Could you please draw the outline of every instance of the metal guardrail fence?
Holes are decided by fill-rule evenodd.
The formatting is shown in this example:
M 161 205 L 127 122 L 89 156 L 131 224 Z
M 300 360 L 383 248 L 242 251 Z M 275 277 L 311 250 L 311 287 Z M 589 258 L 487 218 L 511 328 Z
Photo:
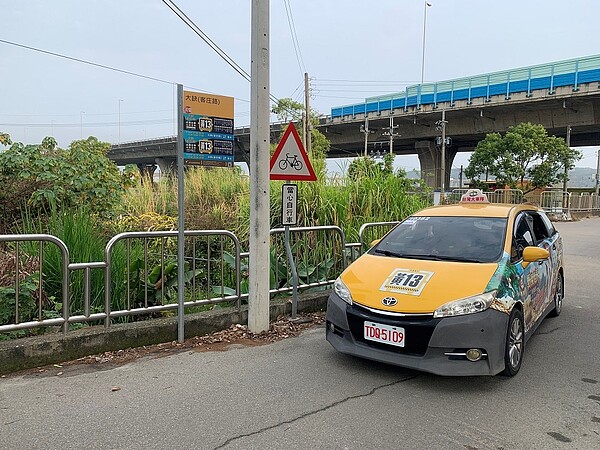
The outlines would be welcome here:
M 3 277 L 0 286 L 0 321 L 0 333 L 37 328 L 61 326 L 64 333 L 68 332 L 69 324 L 102 321 L 107 328 L 116 317 L 131 320 L 139 314 L 154 314 L 177 309 L 177 269 L 176 265 L 177 231 L 163 232 L 139 232 L 123 233 L 113 237 L 106 246 L 103 262 L 70 263 L 68 247 L 59 239 L 48 234 L 26 235 L 0 235 L 7 261 L 14 261 L 12 278 Z M 192 308 L 228 302 L 240 307 L 242 300 L 247 299 L 247 269 L 249 254 L 241 251 L 238 237 L 226 230 L 185 230 L 185 308 Z M 321 288 L 331 284 L 347 265 L 367 250 L 372 241 L 381 237 L 400 222 L 365 223 L 359 230 L 359 242 L 347 243 L 344 232 L 337 226 L 289 228 L 292 251 L 299 278 L 298 288 Z M 599 195 L 587 193 L 576 194 L 554 190 L 524 194 L 518 190 L 505 189 L 487 193 L 490 200 L 508 203 L 532 202 L 553 213 L 560 213 L 600 211 Z M 292 279 L 283 244 L 284 228 L 271 229 L 271 295 L 292 292 Z M 60 285 L 60 311 L 45 309 L 44 287 L 48 284 L 45 262 L 48 244 L 54 245 L 60 262 L 59 275 L 55 274 L 54 285 Z M 466 189 L 456 189 L 445 196 L 444 203 L 457 203 Z M 38 269 L 31 273 L 23 273 L 22 268 L 25 253 Z M 92 281 L 94 273 L 102 273 L 103 281 L 100 294 Z M 29 317 L 23 317 L 25 296 L 28 303 Z M 75 289 L 77 282 L 82 289 Z
M 347 246 L 344 232 L 338 226 L 318 226 L 314 227 L 289 227 L 290 243 L 299 281 L 297 287 L 302 289 L 322 287 L 331 284 L 335 279 L 348 265 L 344 253 Z M 270 290 L 270 294 L 292 292 L 292 275 L 291 270 L 287 262 L 284 242 L 285 228 L 270 229 L 271 241 L 271 267 L 273 283 Z
M 176 288 L 177 272 L 176 261 L 177 231 L 162 232 L 132 232 L 115 235 L 105 247 L 104 261 L 71 264 L 67 247 L 60 239 L 50 235 L 0 235 L 0 240 L 13 254 L 15 263 L 13 287 L 0 287 L 15 297 L 10 323 L 0 323 L 0 333 L 44 327 L 60 326 L 66 334 L 70 324 L 103 321 L 107 328 L 116 317 L 131 320 L 135 315 L 160 313 L 177 309 Z M 247 262 L 250 254 L 240 251 L 239 239 L 227 230 L 185 230 L 185 307 L 190 308 L 228 302 L 240 307 L 242 299 L 247 299 Z M 343 230 L 336 226 L 300 227 L 290 229 L 290 241 L 299 278 L 298 289 L 322 288 L 331 284 L 347 265 L 365 250 L 364 244 L 383 235 L 399 222 L 367 223 L 360 230 L 360 242 L 347 244 Z M 44 245 L 48 241 L 58 247 L 61 259 L 62 311 L 57 318 L 45 319 L 43 299 L 45 283 L 44 266 Z M 21 289 L 23 281 L 19 264 L 23 257 L 22 242 L 37 243 L 37 247 L 27 248 L 28 253 L 36 253 L 38 298 L 36 315 L 25 321 L 20 320 Z M 284 228 L 271 229 L 271 263 L 272 279 L 271 294 L 287 293 L 293 290 L 290 268 L 286 261 L 283 242 Z M 98 293 L 92 281 L 94 273 L 103 274 L 102 293 Z M 76 282 L 83 283 L 79 298 L 70 287 Z
M 0 332 L 7 332 L 47 326 L 62 326 L 65 333 L 68 329 L 69 313 L 69 271 L 68 267 L 69 253 L 65 244 L 59 239 L 51 235 L 43 234 L 26 234 L 22 235 L 0 235 L 0 242 L 15 244 L 9 252 L 14 260 L 14 283 L 12 288 L 5 286 L 1 288 L 6 296 L 14 293 L 14 319 L 12 324 L 0 324 Z M 43 264 L 44 258 L 44 251 L 46 243 L 54 244 L 60 252 L 61 264 L 62 306 L 62 317 L 52 318 L 45 318 L 43 309 L 44 295 L 44 268 Z M 37 274 L 37 300 L 35 305 L 37 320 L 32 320 L 21 322 L 22 288 L 27 275 L 23 276 L 20 266 L 22 262 L 21 255 L 21 246 L 23 242 L 38 247 L 38 258 L 37 271 L 30 275 L 33 280 Z

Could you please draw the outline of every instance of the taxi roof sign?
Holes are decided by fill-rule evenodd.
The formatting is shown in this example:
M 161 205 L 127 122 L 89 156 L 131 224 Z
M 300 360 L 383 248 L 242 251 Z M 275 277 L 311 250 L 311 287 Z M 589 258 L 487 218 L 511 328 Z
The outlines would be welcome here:
M 461 197 L 460 203 L 470 204 L 481 203 L 490 203 L 488 198 L 486 194 L 482 190 L 478 189 L 470 189 L 465 193 Z
M 316 175 L 293 122 L 290 122 L 278 146 L 270 161 L 270 180 L 276 180 L 305 181 L 316 181 Z

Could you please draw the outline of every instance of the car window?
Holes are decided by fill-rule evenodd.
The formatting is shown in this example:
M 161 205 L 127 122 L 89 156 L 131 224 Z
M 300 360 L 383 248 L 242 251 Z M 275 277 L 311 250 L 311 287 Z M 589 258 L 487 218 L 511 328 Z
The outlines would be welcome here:
M 536 244 L 539 245 L 543 240 L 547 239 L 551 236 L 551 232 L 546 225 L 541 216 L 541 215 L 535 212 L 529 214 L 532 218 L 533 231 L 536 239 Z
M 533 221 L 531 217 L 526 213 L 520 213 L 515 220 L 515 224 L 513 236 L 513 243 L 511 251 L 511 260 L 516 261 L 522 259 L 522 255 L 524 247 L 536 245 L 535 244 L 534 236 L 530 225 Z
M 553 224 L 546 214 L 545 212 L 539 212 L 539 215 L 544 223 L 548 231 L 549 235 L 549 236 L 553 236 L 557 232 Z
M 499 259 L 503 251 L 507 220 L 503 218 L 471 217 L 410 217 L 395 228 L 370 251 L 371 254 L 414 258 L 425 257 L 462 261 L 493 262 Z

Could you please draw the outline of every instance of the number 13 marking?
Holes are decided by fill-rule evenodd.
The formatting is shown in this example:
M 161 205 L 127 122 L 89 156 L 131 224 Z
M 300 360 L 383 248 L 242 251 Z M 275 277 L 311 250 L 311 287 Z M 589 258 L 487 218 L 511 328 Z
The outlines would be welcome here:
M 405 286 L 412 287 L 417 287 L 420 283 L 423 280 L 424 276 L 419 274 L 409 274 L 406 278 L 402 284 Z

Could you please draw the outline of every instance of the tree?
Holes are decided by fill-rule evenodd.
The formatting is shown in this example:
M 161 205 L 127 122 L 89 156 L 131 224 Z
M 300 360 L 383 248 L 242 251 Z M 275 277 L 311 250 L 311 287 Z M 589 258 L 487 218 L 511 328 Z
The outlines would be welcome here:
M 283 99 L 278 99 L 277 104 L 272 107 L 271 112 L 277 115 L 280 122 L 288 122 L 291 120 L 295 122 L 302 120 L 304 109 L 305 111 L 304 104 L 297 102 L 290 98 L 281 98 Z
M 10 143 L 10 148 L 0 153 L 0 182 L 4 186 L 20 186 L 19 193 L 28 197 L 15 199 L 16 192 L 4 192 L 0 197 L 0 211 L 3 205 L 20 205 L 25 202 L 32 208 L 40 212 L 50 207 L 60 210 L 83 205 L 96 213 L 111 213 L 119 203 L 126 183 L 131 183 L 127 176 L 122 178 L 117 166 L 105 156 L 110 148 L 110 144 L 98 141 L 95 137 L 72 142 L 67 149 L 60 149 L 53 138 L 45 137 L 40 145 L 26 145 L 16 142 L 11 144 L 8 135 L 2 135 L 2 140 L 6 143 Z
M 497 184 L 510 186 L 511 188 L 524 187 L 527 180 L 527 192 L 536 188 L 549 186 L 560 181 L 565 181 L 568 172 L 582 156 L 578 150 L 569 148 L 564 140 L 555 136 L 548 136 L 547 132 L 542 125 L 529 123 L 522 123 L 508 129 L 504 137 L 497 133 L 488 134 L 477 146 L 469 160 L 469 164 L 464 174 L 476 184 L 481 182 L 481 175 L 486 174 L 495 177 Z

